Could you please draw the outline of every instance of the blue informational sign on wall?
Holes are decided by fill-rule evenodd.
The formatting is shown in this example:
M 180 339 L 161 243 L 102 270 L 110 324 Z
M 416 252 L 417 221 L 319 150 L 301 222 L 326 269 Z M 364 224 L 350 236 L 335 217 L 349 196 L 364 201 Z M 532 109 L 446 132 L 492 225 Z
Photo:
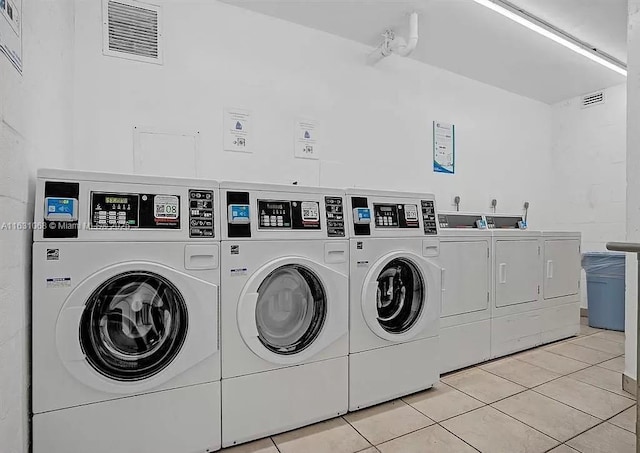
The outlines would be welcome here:
M 449 174 L 455 174 L 455 125 L 452 124 L 433 121 L 433 168 L 434 172 Z
M 0 53 L 4 53 L 20 73 L 22 72 L 22 0 L 0 0 Z

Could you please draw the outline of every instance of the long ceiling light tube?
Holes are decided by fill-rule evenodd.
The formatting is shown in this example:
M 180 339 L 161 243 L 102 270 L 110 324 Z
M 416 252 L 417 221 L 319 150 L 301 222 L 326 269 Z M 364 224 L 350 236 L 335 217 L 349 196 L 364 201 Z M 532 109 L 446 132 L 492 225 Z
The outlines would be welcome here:
M 521 25 L 597 63 L 613 71 L 626 77 L 627 73 L 626 66 L 622 63 L 609 56 L 606 57 L 596 51 L 592 50 L 589 46 L 572 37 L 567 36 L 541 21 L 522 13 L 505 2 L 488 0 L 473 0 L 477 3 L 488 8 Z

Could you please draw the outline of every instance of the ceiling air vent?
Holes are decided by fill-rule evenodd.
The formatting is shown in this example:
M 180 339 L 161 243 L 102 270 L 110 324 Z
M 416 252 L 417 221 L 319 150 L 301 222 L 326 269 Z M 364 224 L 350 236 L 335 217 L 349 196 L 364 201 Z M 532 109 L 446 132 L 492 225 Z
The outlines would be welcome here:
M 159 6 L 144 3 L 133 0 L 103 0 L 103 51 L 104 55 L 160 64 L 162 63 L 161 31 L 161 10 Z
M 602 104 L 605 102 L 605 96 L 604 91 L 600 91 L 588 94 L 582 96 L 581 103 L 581 107 L 584 108 Z

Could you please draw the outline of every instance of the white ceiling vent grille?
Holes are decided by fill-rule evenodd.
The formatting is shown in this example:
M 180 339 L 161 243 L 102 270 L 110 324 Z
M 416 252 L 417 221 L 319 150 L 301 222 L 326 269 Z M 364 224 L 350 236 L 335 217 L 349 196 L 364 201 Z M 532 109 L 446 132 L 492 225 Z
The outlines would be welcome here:
M 144 3 L 133 0 L 103 0 L 103 51 L 104 55 L 160 64 L 162 63 L 161 29 L 161 10 L 158 6 Z
M 598 92 L 587 94 L 582 96 L 581 103 L 581 107 L 584 108 L 591 107 L 597 105 L 603 104 L 605 101 L 605 95 L 604 91 L 598 91 Z

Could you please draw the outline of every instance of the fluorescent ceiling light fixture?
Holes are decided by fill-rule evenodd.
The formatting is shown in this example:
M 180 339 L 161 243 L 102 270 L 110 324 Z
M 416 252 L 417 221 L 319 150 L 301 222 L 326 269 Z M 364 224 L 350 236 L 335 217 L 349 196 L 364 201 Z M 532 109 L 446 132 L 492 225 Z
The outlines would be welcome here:
M 506 3 L 502 4 L 489 0 L 473 0 L 477 3 L 488 8 L 541 35 L 595 62 L 626 77 L 627 73 L 626 67 L 623 63 L 615 61 L 613 58 L 608 59 L 592 50 L 586 45 L 577 40 L 564 35 L 552 27 L 546 25 L 541 21 L 529 17 L 521 13 L 515 8 L 511 9 Z

